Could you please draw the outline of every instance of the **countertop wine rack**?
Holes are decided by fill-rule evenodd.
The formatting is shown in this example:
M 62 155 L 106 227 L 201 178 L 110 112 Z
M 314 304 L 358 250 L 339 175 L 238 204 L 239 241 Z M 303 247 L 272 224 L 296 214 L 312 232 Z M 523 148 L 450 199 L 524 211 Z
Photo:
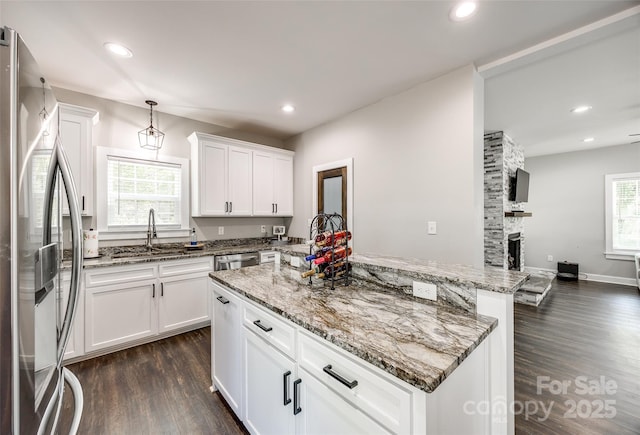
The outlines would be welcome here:
M 316 215 L 311 222 L 309 230 L 309 240 L 311 245 L 309 249 L 310 255 L 314 255 L 314 249 L 316 236 L 325 232 L 331 232 L 332 240 L 330 247 L 332 261 L 326 264 L 324 271 L 340 262 L 344 262 L 344 272 L 337 277 L 335 267 L 330 274 L 325 274 L 324 279 L 331 281 L 331 289 L 335 289 L 336 282 L 345 286 L 349 286 L 351 272 L 349 262 L 349 257 L 348 253 L 349 247 L 349 235 L 345 219 L 339 214 L 326 214 L 322 213 Z M 347 255 L 338 259 L 335 258 L 335 249 L 343 246 Z M 335 233 L 341 231 L 345 231 L 344 241 L 336 241 Z M 314 267 L 313 260 L 309 260 L 309 271 Z M 312 285 L 312 276 L 309 276 L 309 285 Z

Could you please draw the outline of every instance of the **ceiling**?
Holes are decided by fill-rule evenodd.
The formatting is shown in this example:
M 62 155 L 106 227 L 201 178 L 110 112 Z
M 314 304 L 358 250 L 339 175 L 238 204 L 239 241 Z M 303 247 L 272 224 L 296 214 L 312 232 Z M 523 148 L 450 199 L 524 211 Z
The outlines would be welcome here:
M 287 138 L 467 64 L 484 65 L 640 4 L 636 1 L 482 1 L 473 19 L 455 23 L 447 17 L 454 1 L 121 1 L 0 1 L 0 22 L 19 31 L 52 85 L 142 107 L 146 98 L 158 101 L 158 111 L 282 139 Z M 593 106 L 592 120 L 617 104 L 626 108 L 624 115 L 638 114 L 638 30 L 611 36 L 611 41 L 596 41 L 543 60 L 514 68 L 486 68 L 487 129 L 502 129 L 526 146 L 559 152 L 553 136 L 569 141 L 569 126 L 560 119 L 575 103 L 584 101 Z M 591 59 L 584 80 L 578 80 L 570 73 L 574 60 L 560 61 L 565 56 Z M 116 58 L 102 47 L 106 41 L 118 42 L 133 50 L 133 58 Z M 291 103 L 298 109 L 290 115 L 280 111 L 281 105 Z M 611 118 L 602 118 L 601 129 L 612 127 Z M 581 93 L 578 84 L 599 92 Z M 595 95 L 607 104 L 601 106 Z

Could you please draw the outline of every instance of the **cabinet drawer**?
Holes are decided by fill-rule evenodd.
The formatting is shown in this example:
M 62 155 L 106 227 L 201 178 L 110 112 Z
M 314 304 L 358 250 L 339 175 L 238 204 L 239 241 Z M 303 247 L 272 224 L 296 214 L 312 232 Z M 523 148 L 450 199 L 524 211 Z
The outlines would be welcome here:
M 203 273 L 208 273 L 213 271 L 212 258 L 214 257 L 203 257 L 199 258 L 195 258 L 184 260 L 165 262 L 159 263 L 159 275 L 161 278 L 171 276 L 189 273 L 189 274 L 202 272 Z
M 411 391 L 402 387 L 386 378 L 383 374 L 378 374 L 374 372 L 375 367 L 367 368 L 368 363 L 350 356 L 332 344 L 302 331 L 299 335 L 299 354 L 298 361 L 300 366 L 372 418 L 376 420 L 394 433 L 411 433 Z M 336 378 L 340 377 L 347 383 L 358 382 L 351 388 Z M 323 370 L 329 366 L 328 370 L 334 373 L 335 377 Z
M 245 303 L 243 313 L 243 322 L 246 328 L 252 331 L 293 359 L 295 358 L 295 327 L 285 321 L 278 318 L 252 303 Z
M 156 278 L 156 266 L 153 264 L 147 264 L 143 265 L 118 267 L 108 267 L 92 270 L 85 272 L 85 287 L 90 287 L 126 283 Z

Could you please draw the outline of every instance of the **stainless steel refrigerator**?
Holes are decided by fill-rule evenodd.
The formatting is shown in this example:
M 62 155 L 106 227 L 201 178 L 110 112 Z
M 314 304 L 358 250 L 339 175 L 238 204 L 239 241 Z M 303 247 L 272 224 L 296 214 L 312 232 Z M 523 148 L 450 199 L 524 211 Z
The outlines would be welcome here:
M 76 432 L 82 411 L 82 390 L 76 377 L 61 364 L 75 312 L 82 260 L 81 220 L 75 187 L 58 133 L 58 105 L 46 79 L 41 75 L 38 66 L 18 34 L 7 27 L 0 27 L 0 198 L 0 208 L 0 434 L 29 434 L 65 431 Z M 71 248 L 73 259 L 70 263 L 71 285 L 68 300 L 62 300 L 61 276 L 63 247 L 63 223 L 68 220 L 72 235 Z M 73 421 L 66 429 L 57 428 L 65 383 L 74 395 L 75 411 Z M 69 216 L 63 218 L 61 212 L 62 188 L 66 191 L 69 204 Z

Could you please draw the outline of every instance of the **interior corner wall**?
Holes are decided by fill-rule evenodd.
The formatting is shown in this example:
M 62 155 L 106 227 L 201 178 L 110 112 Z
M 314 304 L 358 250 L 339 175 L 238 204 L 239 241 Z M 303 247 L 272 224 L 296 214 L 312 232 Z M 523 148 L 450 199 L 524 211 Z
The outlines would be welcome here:
M 294 163 L 294 217 L 290 222 L 289 235 L 308 238 L 308 221 L 312 216 L 312 166 L 353 158 L 354 225 L 354 244 L 357 252 L 418 258 L 483 267 L 483 181 L 483 134 L 482 101 L 473 101 L 482 97 L 482 80 L 472 66 L 467 66 L 361 109 L 329 123 L 310 130 L 287 141 L 286 146 L 296 152 Z M 427 235 L 427 221 L 437 221 L 437 235 Z
M 556 270 L 557 261 L 578 262 L 580 273 L 592 274 L 634 279 L 634 261 L 609 260 L 604 257 L 605 247 L 605 174 L 640 172 L 640 144 L 630 144 L 567 153 L 525 158 L 525 166 L 530 174 L 530 185 L 528 209 L 534 215 L 526 221 L 527 237 L 527 266 Z M 547 262 L 547 255 L 553 255 L 553 262 Z

